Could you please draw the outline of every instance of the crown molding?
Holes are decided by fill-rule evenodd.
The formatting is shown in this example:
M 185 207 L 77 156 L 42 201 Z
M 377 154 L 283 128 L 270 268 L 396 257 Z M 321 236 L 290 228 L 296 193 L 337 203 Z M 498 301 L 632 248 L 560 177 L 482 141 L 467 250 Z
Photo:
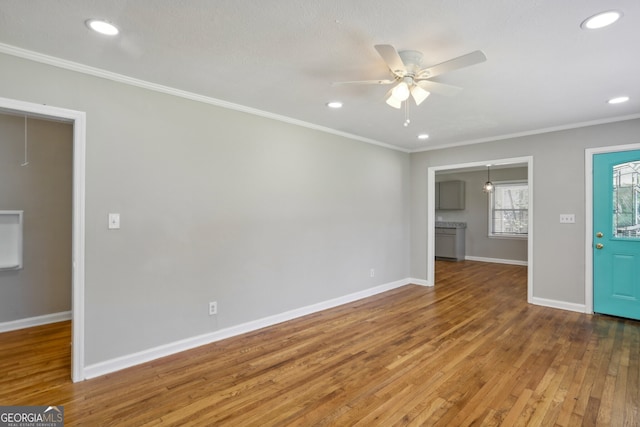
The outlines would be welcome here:
M 435 146 L 426 147 L 409 151 L 411 153 L 416 153 L 441 149 L 496 141 L 523 137 L 541 134 L 574 129 L 629 120 L 640 119 L 640 114 L 631 114 L 633 115 L 618 116 L 604 119 L 600 119 L 557 126 L 532 130 L 509 134 L 492 136 L 484 138 L 462 141 L 446 144 L 442 144 Z
M 6 44 L 0 43 L 0 53 L 18 57 L 68 70 L 85 74 L 149 90 L 179 97 L 215 106 L 258 116 L 335 135 L 349 139 L 398 151 L 409 153 L 410 150 L 372 139 L 359 136 L 285 116 L 199 94 L 135 78 L 98 68 L 36 52 Z

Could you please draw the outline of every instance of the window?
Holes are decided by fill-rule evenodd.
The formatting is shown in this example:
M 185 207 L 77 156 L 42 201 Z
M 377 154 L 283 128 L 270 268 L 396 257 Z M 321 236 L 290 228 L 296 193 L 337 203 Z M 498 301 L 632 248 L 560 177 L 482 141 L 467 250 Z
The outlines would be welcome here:
M 528 201 L 529 197 L 528 184 L 526 181 L 511 181 L 507 182 L 494 182 L 494 190 L 489 196 L 489 237 L 515 237 L 526 238 L 528 233 Z
M 640 162 L 636 161 L 614 165 L 613 170 L 613 235 L 616 237 L 640 238 Z

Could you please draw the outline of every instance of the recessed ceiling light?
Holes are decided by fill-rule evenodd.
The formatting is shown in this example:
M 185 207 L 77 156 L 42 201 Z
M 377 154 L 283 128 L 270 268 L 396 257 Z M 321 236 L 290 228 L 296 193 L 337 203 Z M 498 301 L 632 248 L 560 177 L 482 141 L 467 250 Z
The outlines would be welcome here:
M 616 97 L 608 100 L 608 103 L 611 104 L 616 104 L 623 103 L 629 101 L 630 98 L 627 96 L 619 96 L 621 97 Z
M 418 135 L 418 139 L 423 140 L 425 140 L 429 138 L 429 135 L 425 133 Z
M 328 102 L 326 105 L 330 108 L 334 109 L 338 109 L 342 107 L 343 106 L 342 102 L 336 101 L 331 101 L 333 102 Z
M 101 34 L 112 36 L 118 35 L 119 31 L 117 27 L 110 23 L 102 20 L 94 19 L 90 19 L 86 21 L 86 25 L 91 29 Z
M 599 29 L 610 25 L 614 23 L 622 17 L 622 13 L 618 11 L 613 10 L 599 13 L 593 16 L 588 18 L 581 23 L 581 28 L 586 29 Z

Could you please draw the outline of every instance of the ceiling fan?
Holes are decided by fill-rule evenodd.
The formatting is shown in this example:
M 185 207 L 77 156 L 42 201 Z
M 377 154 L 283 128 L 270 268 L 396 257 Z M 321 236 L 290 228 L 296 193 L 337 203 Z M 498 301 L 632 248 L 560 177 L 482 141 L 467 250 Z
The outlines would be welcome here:
M 386 103 L 395 108 L 400 109 L 403 103 L 412 95 L 416 105 L 420 105 L 432 92 L 448 96 L 456 95 L 462 88 L 429 80 L 432 78 L 450 71 L 484 62 L 486 58 L 485 54 L 478 50 L 426 68 L 422 68 L 423 55 L 420 51 L 410 50 L 397 51 L 392 45 L 383 44 L 374 46 L 377 51 L 385 62 L 393 75 L 393 79 L 370 80 L 339 82 L 333 84 L 370 84 L 387 85 L 397 83 L 386 95 Z

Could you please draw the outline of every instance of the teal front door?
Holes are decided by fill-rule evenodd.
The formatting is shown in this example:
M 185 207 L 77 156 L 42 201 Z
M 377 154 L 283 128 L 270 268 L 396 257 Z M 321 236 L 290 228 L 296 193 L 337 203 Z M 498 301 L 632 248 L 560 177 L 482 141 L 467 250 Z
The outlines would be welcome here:
M 640 150 L 595 154 L 593 160 L 593 252 L 594 312 L 640 320 Z

